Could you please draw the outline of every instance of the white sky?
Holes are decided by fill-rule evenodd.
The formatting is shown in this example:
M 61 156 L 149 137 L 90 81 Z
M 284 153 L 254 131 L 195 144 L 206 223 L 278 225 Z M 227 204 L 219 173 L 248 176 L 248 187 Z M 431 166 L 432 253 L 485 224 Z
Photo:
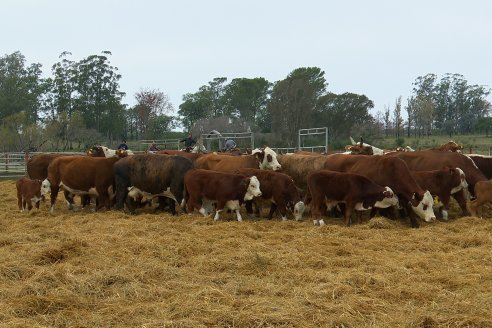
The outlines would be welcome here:
M 86 0 L 82 1 L 58 0 L 3 0 L 1 4 L 0 35 L 0 56 L 19 51 L 26 57 L 27 63 L 42 63 L 45 75 L 49 75 L 52 66 L 62 51 L 70 51 L 73 55 L 69 58 L 76 61 L 104 50 L 112 51 L 110 62 L 121 72 L 120 90 L 127 93 L 125 103 L 135 105 L 134 94 L 142 88 L 157 89 L 169 95 L 176 112 L 184 94 L 193 93 L 216 77 L 245 78 L 263 77 L 272 82 L 283 79 L 297 67 L 316 66 L 325 71 L 329 91 L 337 93 L 349 92 L 364 94 L 375 102 L 374 112 L 384 110 L 385 105 L 393 108 L 396 98 L 401 95 L 405 105 L 416 77 L 434 72 L 440 77 L 446 72 L 462 74 L 470 84 L 492 86 L 492 0 L 414 0 L 410 1 L 354 0 L 335 1 L 321 0 L 249 0 L 245 1 L 221 0 L 194 1 L 188 0 L 171 1 L 145 0 Z

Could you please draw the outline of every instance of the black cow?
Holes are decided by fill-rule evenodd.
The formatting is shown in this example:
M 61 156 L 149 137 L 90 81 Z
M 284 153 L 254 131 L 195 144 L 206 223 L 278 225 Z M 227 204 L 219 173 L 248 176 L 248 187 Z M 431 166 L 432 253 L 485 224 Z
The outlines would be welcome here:
M 148 154 L 125 157 L 116 163 L 114 167 L 116 190 L 116 209 L 123 209 L 125 201 L 130 212 L 134 214 L 138 202 L 139 203 L 150 201 L 154 198 L 159 198 L 159 206 L 162 210 L 168 204 L 172 213 L 176 215 L 176 209 L 175 205 L 177 204 L 179 209 L 183 199 L 184 181 L 184 174 L 193 167 L 192 160 L 179 156 Z M 166 201 L 172 198 L 172 202 Z

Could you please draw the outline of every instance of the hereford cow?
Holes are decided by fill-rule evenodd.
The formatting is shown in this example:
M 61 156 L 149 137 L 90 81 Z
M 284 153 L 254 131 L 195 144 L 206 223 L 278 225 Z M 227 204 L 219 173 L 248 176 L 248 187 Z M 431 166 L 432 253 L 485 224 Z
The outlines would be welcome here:
M 473 216 L 477 216 L 482 218 L 482 206 L 487 203 L 492 202 L 492 180 L 481 181 L 477 182 L 474 188 L 476 198 L 470 202 L 470 211 Z
M 361 144 L 361 146 L 368 147 L 372 148 L 372 151 L 374 155 L 383 155 L 384 153 L 383 149 L 378 148 L 374 146 L 370 145 L 366 143 L 363 143 L 362 138 L 359 144 Z M 353 145 L 357 145 L 357 144 L 351 136 L 350 138 L 351 144 Z
M 51 212 L 53 213 L 57 197 L 60 187 L 68 192 L 72 195 L 89 195 L 98 199 L 97 210 L 104 206 L 110 210 L 110 201 L 114 189 L 113 185 L 114 179 L 113 168 L 113 164 L 121 158 L 116 157 L 106 158 L 83 156 L 63 156 L 54 159 L 48 168 L 48 177 L 42 182 L 41 193 L 44 194 L 51 192 Z M 69 203 L 69 209 L 74 206 L 70 199 L 66 199 Z
M 127 157 L 122 159 L 114 165 L 114 170 L 116 189 L 116 209 L 123 209 L 125 202 L 131 214 L 135 214 L 136 202 L 140 203 L 157 198 L 159 199 L 159 206 L 162 210 L 166 204 L 170 206 L 170 211 L 176 215 L 176 207 L 181 210 L 180 204 L 183 199 L 184 183 L 183 185 L 184 174 L 191 169 L 193 165 L 190 159 L 179 156 L 151 154 L 141 154 Z
M 252 168 L 267 169 L 276 171 L 281 169 L 281 165 L 277 162 L 277 155 L 273 150 L 267 147 L 262 150 L 258 149 L 253 150 L 252 155 L 235 156 L 221 155 L 214 153 L 202 156 L 195 161 L 195 168 L 211 170 L 229 173 L 232 173 L 241 168 Z
M 445 168 L 440 170 L 424 171 L 411 171 L 412 175 L 418 184 L 423 188 L 428 190 L 434 198 L 434 205 L 439 208 L 440 211 L 444 220 L 448 220 L 448 216 L 449 202 L 451 195 L 468 187 L 465 176 L 462 170 L 458 168 Z M 466 207 L 466 204 L 459 204 Z
M 219 219 L 220 213 L 225 208 L 235 211 L 238 221 L 243 221 L 239 211 L 241 204 L 245 201 L 261 196 L 260 183 L 255 176 L 247 177 L 243 175 L 226 173 L 200 169 L 195 169 L 187 172 L 184 177 L 185 193 L 185 201 L 187 205 L 188 212 L 192 212 L 195 208 L 206 217 L 208 213 L 204 206 L 207 202 L 216 203 L 216 212 L 214 218 L 215 221 Z
M 296 220 L 301 220 L 305 208 L 304 204 L 301 200 L 300 192 L 294 183 L 293 179 L 289 176 L 285 174 L 268 170 L 243 168 L 236 171 L 239 174 L 251 177 L 256 176 L 260 183 L 261 187 L 262 199 L 271 201 L 271 205 L 268 219 L 272 219 L 273 214 L 277 208 L 282 216 L 282 220 L 287 220 L 287 210 L 291 212 Z M 247 201 L 246 204 L 247 213 L 252 214 L 252 201 Z
M 39 209 L 39 205 L 41 198 L 41 181 L 37 179 L 33 180 L 26 178 L 21 178 L 16 181 L 17 196 L 18 202 L 18 206 L 21 211 L 28 210 L 29 212 L 32 208 L 32 202 L 34 202 L 37 209 Z
M 464 172 L 468 186 L 468 190 L 473 196 L 474 192 L 474 186 L 479 181 L 488 180 L 471 159 L 461 153 L 446 151 L 425 150 L 423 151 L 390 153 L 384 156 L 401 158 L 412 171 L 421 171 L 438 170 L 446 167 L 459 168 Z M 464 216 L 470 215 L 465 205 L 466 203 L 467 194 L 465 190 L 462 190 L 451 195 L 460 205 L 463 217 Z
M 359 174 L 364 176 L 381 186 L 388 186 L 396 193 L 402 206 L 410 207 L 412 211 L 409 212 L 412 227 L 418 227 L 418 223 L 413 215 L 412 210 L 421 218 L 427 222 L 435 220 L 435 216 L 432 208 L 433 200 L 429 191 L 422 189 L 411 175 L 407 165 L 403 161 L 393 157 L 384 156 L 350 155 L 336 154 L 328 156 L 324 164 L 324 169 L 335 171 Z
M 307 177 L 309 173 L 319 169 L 323 169 L 324 164 L 328 156 L 318 155 L 320 156 L 306 155 L 288 154 L 290 155 L 281 155 L 277 158 L 282 167 L 282 172 L 288 174 L 295 181 L 295 185 L 303 189 L 307 189 Z
M 333 207 L 343 202 L 345 208 L 344 212 L 346 225 L 350 227 L 351 221 L 351 215 L 354 210 L 368 210 L 374 207 L 383 208 L 398 205 L 398 199 L 390 187 L 382 187 L 361 175 L 351 173 L 337 172 L 325 170 L 318 170 L 309 174 L 307 178 L 308 190 L 306 203 L 312 202 L 311 213 L 314 218 L 314 224 L 324 225 L 325 224 L 321 216 L 326 213 L 327 207 Z

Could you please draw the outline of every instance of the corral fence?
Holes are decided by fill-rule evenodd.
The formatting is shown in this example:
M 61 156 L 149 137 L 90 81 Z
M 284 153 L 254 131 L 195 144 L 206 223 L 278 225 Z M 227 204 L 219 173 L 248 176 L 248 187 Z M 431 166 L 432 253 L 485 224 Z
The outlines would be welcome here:
M 328 153 L 328 127 L 323 127 L 319 128 L 298 129 L 298 142 L 297 147 L 271 147 L 278 153 L 287 153 L 294 152 L 297 150 L 304 150 L 313 152 Z
M 163 139 L 157 140 L 154 139 L 150 140 L 140 140 L 138 143 L 138 151 L 146 151 L 152 144 L 156 145 L 158 149 L 163 150 L 168 149 L 175 150 L 179 150 L 180 148 L 180 140 L 183 140 L 181 139 Z
M 44 152 L 4 152 L 0 154 L 0 179 L 4 179 L 17 178 L 22 177 L 27 175 L 27 163 L 30 158 L 37 154 L 41 154 Z M 47 152 L 50 153 L 58 153 L 68 155 L 83 155 L 86 153 L 80 152 Z

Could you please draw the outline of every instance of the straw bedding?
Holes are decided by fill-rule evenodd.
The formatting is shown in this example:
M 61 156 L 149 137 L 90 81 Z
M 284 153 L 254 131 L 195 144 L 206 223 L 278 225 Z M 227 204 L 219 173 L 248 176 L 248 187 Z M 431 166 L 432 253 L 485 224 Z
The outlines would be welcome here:
M 338 327 L 492 327 L 492 220 L 469 217 L 457 218 L 457 205 L 451 210 L 449 222 L 421 223 L 421 229 L 411 229 L 406 221 L 393 221 L 380 217 L 346 228 L 342 219 L 327 218 L 325 227 L 315 227 L 308 217 L 302 222 L 272 220 L 237 222 L 225 216 L 218 222 L 197 214 L 176 216 L 146 210 L 136 216 L 114 211 L 93 213 L 89 211 L 69 212 L 61 199 L 54 215 L 49 213 L 47 201 L 31 213 L 20 213 L 17 207 L 14 181 L 2 181 L 0 187 L 0 325 L 7 327 Z M 484 209 L 485 216 L 492 217 L 490 210 Z

